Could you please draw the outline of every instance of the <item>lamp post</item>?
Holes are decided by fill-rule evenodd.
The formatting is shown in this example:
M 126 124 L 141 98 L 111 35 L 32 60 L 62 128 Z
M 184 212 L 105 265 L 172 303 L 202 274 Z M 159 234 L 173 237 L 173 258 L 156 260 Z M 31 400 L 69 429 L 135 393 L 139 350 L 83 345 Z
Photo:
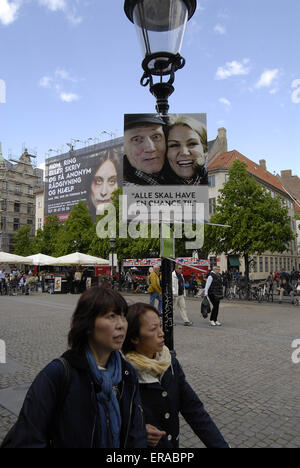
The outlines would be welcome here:
M 175 72 L 185 66 L 185 60 L 180 54 L 184 34 L 187 22 L 194 14 L 197 4 L 197 0 L 125 0 L 124 9 L 129 20 L 135 24 L 139 40 L 141 44 L 144 57 L 142 64 L 144 72 L 140 82 L 142 86 L 149 86 L 151 92 L 156 99 L 156 110 L 166 121 L 169 108 L 168 99 L 174 91 Z M 172 282 L 172 263 L 162 251 L 162 292 L 163 314 L 163 327 L 166 345 L 173 351 L 173 305 Z
M 185 65 L 185 60 L 180 54 L 184 34 L 187 22 L 193 15 L 196 9 L 197 1 L 193 0 L 125 0 L 124 9 L 129 20 L 135 24 L 138 36 L 143 50 L 144 58 L 142 65 L 144 72 L 140 82 L 142 86 L 150 85 L 150 91 L 155 97 L 157 102 L 156 107 L 157 112 L 162 115 L 167 115 L 169 107 L 168 102 L 168 98 L 174 91 L 173 85 L 175 78 L 175 72 L 180 69 Z M 153 77 L 158 77 L 159 81 L 155 83 Z M 168 81 L 163 81 L 163 77 L 169 77 Z
M 111 274 L 111 281 L 112 289 L 114 289 L 114 249 L 116 244 L 116 240 L 115 238 L 111 238 L 109 242 L 110 242 L 110 246 L 112 254 Z

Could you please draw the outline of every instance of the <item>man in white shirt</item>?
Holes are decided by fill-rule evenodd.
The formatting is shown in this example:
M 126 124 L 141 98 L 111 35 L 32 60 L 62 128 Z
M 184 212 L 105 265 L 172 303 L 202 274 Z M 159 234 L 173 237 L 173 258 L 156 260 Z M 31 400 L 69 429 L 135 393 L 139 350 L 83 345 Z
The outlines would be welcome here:
M 189 319 L 187 315 L 186 309 L 185 298 L 186 293 L 185 292 L 185 283 L 184 278 L 182 274 L 182 267 L 180 264 L 176 264 L 175 271 L 173 271 L 172 276 L 173 298 L 174 311 L 178 311 L 183 321 L 185 326 L 191 326 L 194 324 Z

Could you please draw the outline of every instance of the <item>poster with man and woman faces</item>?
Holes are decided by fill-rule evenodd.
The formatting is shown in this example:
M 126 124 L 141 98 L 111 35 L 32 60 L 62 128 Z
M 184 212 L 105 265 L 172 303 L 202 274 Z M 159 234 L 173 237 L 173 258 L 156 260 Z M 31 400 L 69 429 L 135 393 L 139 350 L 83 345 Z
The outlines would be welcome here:
M 136 214 L 138 208 L 144 213 L 146 222 L 147 214 L 153 218 L 153 213 L 159 211 L 160 219 L 174 218 L 174 211 L 181 212 L 183 217 L 183 221 L 195 222 L 196 212 L 203 208 L 203 219 L 208 219 L 208 202 L 207 135 L 206 114 L 171 114 L 163 118 L 156 114 L 126 114 L 124 118 L 124 147 L 123 170 L 123 192 L 127 197 L 127 204 L 129 208 L 128 216 Z

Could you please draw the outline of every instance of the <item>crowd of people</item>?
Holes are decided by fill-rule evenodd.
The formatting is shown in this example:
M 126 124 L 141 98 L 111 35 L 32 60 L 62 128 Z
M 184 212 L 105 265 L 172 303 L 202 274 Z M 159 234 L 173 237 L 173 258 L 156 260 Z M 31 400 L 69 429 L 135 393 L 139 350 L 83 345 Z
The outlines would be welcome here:
M 0 295 L 15 295 L 19 293 L 28 295 L 31 290 L 35 289 L 38 282 L 38 278 L 35 274 L 30 271 L 27 273 L 18 270 L 16 269 L 9 272 L 11 273 L 6 272 L 5 268 L 0 269 Z

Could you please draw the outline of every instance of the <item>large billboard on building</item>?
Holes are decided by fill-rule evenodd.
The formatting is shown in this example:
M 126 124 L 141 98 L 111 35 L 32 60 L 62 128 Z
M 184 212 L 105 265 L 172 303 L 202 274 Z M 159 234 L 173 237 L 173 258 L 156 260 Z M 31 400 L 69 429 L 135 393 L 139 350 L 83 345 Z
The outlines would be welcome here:
M 96 219 L 96 215 L 103 213 L 106 204 L 110 202 L 112 192 L 122 186 L 122 177 L 123 139 L 119 138 L 78 150 L 73 150 L 67 153 L 50 158 L 46 160 L 45 207 L 45 216 L 52 214 L 58 215 L 61 221 L 65 220 L 68 216 L 73 206 L 77 204 L 80 200 L 86 203 L 94 220 Z

